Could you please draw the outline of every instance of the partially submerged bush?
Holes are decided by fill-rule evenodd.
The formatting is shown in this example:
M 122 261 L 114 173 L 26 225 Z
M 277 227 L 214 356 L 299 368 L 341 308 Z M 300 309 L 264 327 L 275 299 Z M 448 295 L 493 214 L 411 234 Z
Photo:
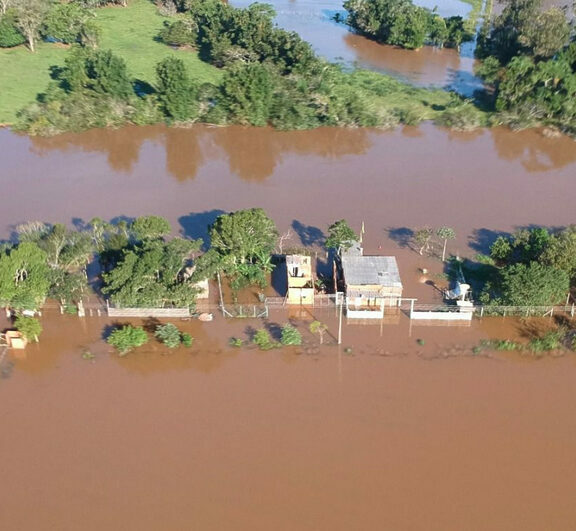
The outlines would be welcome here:
M 168 323 L 164 325 L 157 325 L 154 336 L 161 341 L 165 345 L 169 348 L 175 348 L 179 346 L 181 342 L 181 335 L 179 330 L 173 323 Z
M 253 343 L 257 345 L 261 350 L 269 350 L 274 347 L 274 343 L 271 337 L 269 332 L 265 329 L 261 329 L 256 331 L 253 338 Z
M 107 339 L 107 343 L 114 347 L 118 352 L 120 356 L 124 356 L 134 349 L 147 343 L 148 341 L 148 336 L 145 330 L 141 327 L 134 327 L 130 325 L 125 325 L 112 331 L 110 335 Z
M 287 324 L 282 328 L 281 337 L 281 341 L 282 345 L 302 345 L 302 337 L 300 333 L 296 328 L 289 324 Z

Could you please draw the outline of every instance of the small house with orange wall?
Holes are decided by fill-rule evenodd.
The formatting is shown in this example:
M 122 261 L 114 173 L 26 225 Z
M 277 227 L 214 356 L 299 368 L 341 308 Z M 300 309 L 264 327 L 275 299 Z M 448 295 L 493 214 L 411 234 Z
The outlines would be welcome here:
M 310 256 L 302 255 L 286 255 L 287 281 L 288 287 L 286 300 L 287 304 L 309 305 L 314 305 L 314 279 L 312 269 L 312 260 Z

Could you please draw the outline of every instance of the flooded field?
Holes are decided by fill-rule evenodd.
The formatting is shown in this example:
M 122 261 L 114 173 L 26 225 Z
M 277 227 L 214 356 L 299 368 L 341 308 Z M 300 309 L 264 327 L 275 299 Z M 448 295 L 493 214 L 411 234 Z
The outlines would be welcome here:
M 417 51 L 405 50 L 391 46 L 382 45 L 355 34 L 345 25 L 337 23 L 332 19 L 336 13 L 345 14 L 341 0 L 272 0 L 266 3 L 273 5 L 277 13 L 277 22 L 280 27 L 296 32 L 304 39 L 310 43 L 318 54 L 330 60 L 382 72 L 417 85 L 445 87 L 469 96 L 482 87 L 481 81 L 473 75 L 473 46 L 469 43 L 463 45 L 460 52 L 453 49 L 442 49 L 427 47 Z M 432 9 L 436 7 L 440 16 L 467 16 L 471 8 L 469 4 L 456 0 L 437 2 L 426 0 L 418 0 L 415 4 Z M 250 0 L 230 0 L 231 4 L 236 7 L 246 7 L 254 2 Z

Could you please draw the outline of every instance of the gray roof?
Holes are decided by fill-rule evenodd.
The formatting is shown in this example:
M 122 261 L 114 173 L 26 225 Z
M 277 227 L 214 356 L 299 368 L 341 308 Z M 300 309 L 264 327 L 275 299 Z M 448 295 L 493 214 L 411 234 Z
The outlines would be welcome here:
M 342 256 L 342 265 L 346 284 L 359 285 L 379 285 L 387 287 L 402 287 L 397 263 L 395 257 L 391 256 Z
M 344 248 L 342 252 L 342 256 L 363 256 L 363 251 L 362 244 L 356 240 L 352 240 L 345 243 L 345 245 L 351 245 L 347 248 Z

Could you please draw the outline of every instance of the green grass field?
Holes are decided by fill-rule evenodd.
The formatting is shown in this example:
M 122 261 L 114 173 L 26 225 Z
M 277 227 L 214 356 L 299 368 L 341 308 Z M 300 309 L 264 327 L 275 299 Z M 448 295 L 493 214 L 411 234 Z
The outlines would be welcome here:
M 155 6 L 148 0 L 132 0 L 128 8 L 112 7 L 96 10 L 97 21 L 103 32 L 101 45 L 101 49 L 110 49 L 126 61 L 130 73 L 133 77 L 153 84 L 155 76 L 155 64 L 168 55 L 176 55 L 184 60 L 192 78 L 202 82 L 217 82 L 221 74 L 217 69 L 201 61 L 195 52 L 190 50 L 173 50 L 155 39 L 163 24 L 164 18 L 157 14 Z M 17 111 L 35 100 L 37 94 L 43 92 L 50 80 L 50 66 L 63 64 L 67 51 L 65 47 L 56 44 L 40 43 L 35 54 L 23 46 L 11 49 L 0 49 L 0 123 L 9 124 L 14 122 Z

